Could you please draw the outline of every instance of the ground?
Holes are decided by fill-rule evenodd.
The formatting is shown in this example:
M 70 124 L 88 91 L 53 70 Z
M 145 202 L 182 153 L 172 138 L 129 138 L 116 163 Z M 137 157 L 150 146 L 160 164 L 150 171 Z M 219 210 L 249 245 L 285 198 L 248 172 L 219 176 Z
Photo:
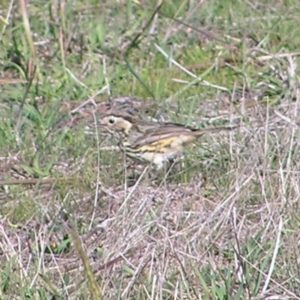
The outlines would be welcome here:
M 300 299 L 298 246 L 299 240 L 299 106 L 300 94 L 298 73 L 300 36 L 299 16 L 300 8 L 297 1 L 161 1 L 48 1 L 0 1 L 0 266 L 0 299 Z M 215 125 L 236 125 L 235 130 L 203 136 L 178 162 L 160 171 L 127 159 L 116 147 L 117 141 L 97 124 L 102 114 L 113 106 L 140 117 L 160 121 L 176 122 L 199 128 Z

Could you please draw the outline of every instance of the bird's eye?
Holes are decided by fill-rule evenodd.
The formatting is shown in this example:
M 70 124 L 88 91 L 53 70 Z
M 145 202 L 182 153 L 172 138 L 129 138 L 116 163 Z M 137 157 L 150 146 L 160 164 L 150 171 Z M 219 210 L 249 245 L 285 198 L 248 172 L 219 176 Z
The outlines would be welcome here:
M 111 124 L 112 124 L 116 121 L 112 118 L 107 121 Z

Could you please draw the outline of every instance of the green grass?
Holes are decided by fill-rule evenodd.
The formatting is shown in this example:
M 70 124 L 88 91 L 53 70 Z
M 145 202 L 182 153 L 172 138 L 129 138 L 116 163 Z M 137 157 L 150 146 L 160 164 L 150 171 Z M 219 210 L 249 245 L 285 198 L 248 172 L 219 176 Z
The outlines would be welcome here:
M 300 36 L 299 15 L 300 9 L 297 1 L 257 1 L 253 3 L 242 1 L 164 1 L 158 9 L 152 1 L 98 1 L 86 0 L 61 2 L 21 1 L 11 3 L 0 1 L 0 240 L 0 299 L 266 299 L 271 296 L 280 299 L 299 299 L 298 241 L 299 237 L 299 180 L 298 113 L 299 91 L 298 72 Z M 232 132 L 204 136 L 168 173 L 155 171 L 127 160 L 119 150 L 107 150 L 117 142 L 95 125 L 107 100 L 123 96 L 137 97 L 138 114 L 160 120 L 177 122 L 199 128 L 238 122 L 240 127 Z M 91 103 L 79 108 L 93 96 L 98 110 Z

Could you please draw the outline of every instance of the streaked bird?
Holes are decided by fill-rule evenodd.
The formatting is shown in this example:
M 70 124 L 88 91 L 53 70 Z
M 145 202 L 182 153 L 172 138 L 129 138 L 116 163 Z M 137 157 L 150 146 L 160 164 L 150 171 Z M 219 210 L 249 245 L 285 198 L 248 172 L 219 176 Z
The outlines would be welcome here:
M 184 147 L 186 145 L 194 142 L 206 133 L 218 132 L 224 130 L 231 130 L 236 127 L 231 126 L 211 127 L 199 130 L 179 124 L 173 123 L 166 123 L 152 122 L 138 119 L 129 114 L 123 114 L 119 112 L 114 112 L 103 116 L 98 126 L 104 127 L 113 135 L 117 137 L 120 149 L 129 157 L 144 163 L 154 164 L 157 169 L 161 169 L 165 162 L 174 160 L 178 156 L 183 153 Z

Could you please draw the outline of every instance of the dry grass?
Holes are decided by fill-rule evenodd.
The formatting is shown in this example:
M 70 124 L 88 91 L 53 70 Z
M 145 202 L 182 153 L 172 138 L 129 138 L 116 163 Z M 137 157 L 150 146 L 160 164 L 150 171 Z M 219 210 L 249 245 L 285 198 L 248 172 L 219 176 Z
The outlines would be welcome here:
M 298 29 L 292 25 L 298 13 L 282 3 L 271 6 L 263 3 L 247 4 L 238 0 L 235 11 L 230 0 L 220 6 L 214 2 L 166 2 L 156 15 L 146 0 L 138 4 L 133 1 L 108 3 L 99 4 L 74 2 L 73 6 L 49 4 L 48 11 L 42 3 L 28 5 L 29 19 L 27 23 L 24 1 L 20 15 L 14 5 L 0 12 L 2 16 L 14 13 L 18 25 L 3 25 L 1 40 L 6 52 L 0 55 L 10 59 L 1 73 L 0 87 L 3 97 L 0 107 L 0 299 L 299 299 L 298 243 L 299 239 L 299 116 L 300 94 L 297 72 Z M 105 100 L 113 95 L 121 96 L 129 94 L 137 95 L 112 101 L 118 108 L 156 119 L 180 122 L 199 127 L 214 124 L 234 123 L 241 125 L 235 131 L 204 137 L 168 174 L 125 161 L 121 151 L 109 150 L 116 142 L 95 127 L 95 122 L 111 103 Z M 26 26 L 26 37 L 18 32 L 18 27 Z M 17 44 L 11 45 L 8 35 L 17 38 Z M 35 21 L 29 15 L 34 13 L 37 17 Z M 37 41 L 44 42 L 44 48 Z

